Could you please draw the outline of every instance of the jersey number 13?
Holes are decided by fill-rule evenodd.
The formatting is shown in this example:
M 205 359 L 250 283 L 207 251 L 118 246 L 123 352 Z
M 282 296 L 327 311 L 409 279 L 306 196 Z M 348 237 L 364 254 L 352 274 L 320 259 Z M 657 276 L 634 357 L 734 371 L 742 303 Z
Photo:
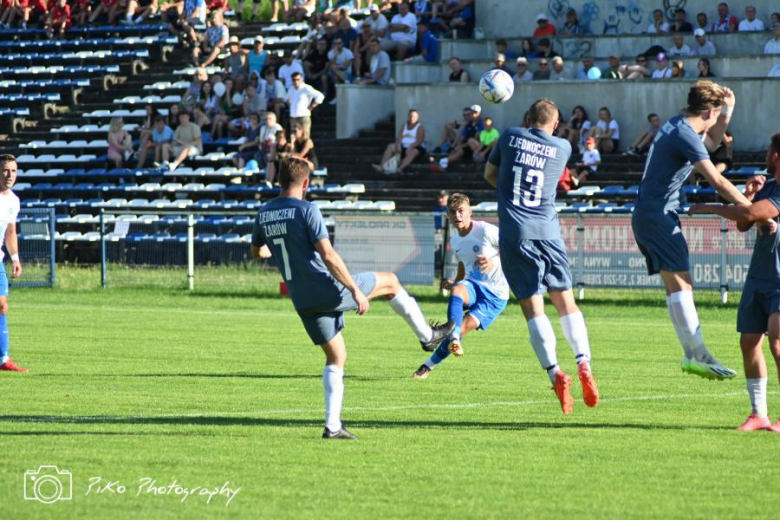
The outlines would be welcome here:
M 521 166 L 516 166 L 512 168 L 514 172 L 513 195 L 513 205 L 518 206 L 523 205 L 527 207 L 537 207 L 541 204 L 542 198 L 542 190 L 544 182 L 544 171 L 536 170 L 531 169 L 525 172 Z

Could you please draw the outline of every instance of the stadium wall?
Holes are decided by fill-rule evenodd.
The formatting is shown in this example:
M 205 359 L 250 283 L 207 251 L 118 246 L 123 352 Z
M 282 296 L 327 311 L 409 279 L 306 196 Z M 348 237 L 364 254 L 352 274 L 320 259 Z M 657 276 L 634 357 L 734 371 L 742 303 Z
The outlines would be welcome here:
M 362 130 L 373 129 L 376 123 L 393 115 L 395 109 L 394 88 L 390 87 L 373 86 L 369 87 L 347 84 L 338 84 L 337 89 L 337 139 L 355 137 Z
M 664 9 L 667 20 L 672 20 L 674 9 L 680 6 L 686 10 L 688 22 L 694 23 L 696 14 L 700 12 L 706 13 L 710 23 L 716 18 L 718 1 L 712 0 L 680 0 L 659 2 L 654 0 L 591 0 L 586 2 L 562 0 L 481 0 L 476 2 L 477 26 L 483 29 L 487 37 L 518 37 L 522 35 L 531 35 L 536 27 L 536 16 L 541 13 L 545 13 L 556 28 L 564 24 L 566 11 L 572 7 L 578 12 L 580 24 L 593 34 L 639 33 L 645 30 L 652 22 L 652 11 L 658 8 Z M 744 2 L 729 2 L 731 13 L 741 20 L 744 16 L 744 10 L 747 5 L 754 5 L 757 10 L 757 17 L 767 23 L 772 12 L 778 11 L 777 0 L 752 0 Z M 515 6 L 522 9 L 514 12 L 510 8 Z
M 654 111 L 664 119 L 674 116 L 684 105 L 692 80 L 664 81 L 662 86 L 657 80 L 626 82 L 539 82 L 517 85 L 514 96 L 504 105 L 490 105 L 481 97 L 475 84 L 409 84 L 396 86 L 395 106 L 396 122 L 404 121 L 409 108 L 416 107 L 421 115 L 421 122 L 425 125 L 429 145 L 433 147 L 444 123 L 460 118 L 461 108 L 477 103 L 483 106 L 483 115 L 493 117 L 497 128 L 501 129 L 518 124 L 531 102 L 545 96 L 556 102 L 567 117 L 575 105 L 584 105 L 592 121 L 596 121 L 598 108 L 606 104 L 620 125 L 621 149 L 626 149 L 639 133 L 647 127 L 645 116 Z M 778 116 L 775 101 L 780 98 L 780 81 L 769 79 L 745 79 L 741 80 L 724 80 L 723 83 L 734 90 L 737 100 L 737 106 L 730 127 L 735 137 L 735 150 L 765 151 L 770 135 L 777 131 Z M 359 106 L 353 107 L 355 114 L 371 110 L 370 101 L 359 101 Z
M 552 37 L 553 49 L 565 58 L 578 58 L 585 56 L 607 59 L 610 54 L 616 53 L 623 58 L 633 57 L 648 50 L 652 46 L 659 45 L 666 49 L 672 47 L 672 39 L 670 35 L 622 35 L 624 36 L 576 37 Z M 770 32 L 752 32 L 750 33 L 708 34 L 708 40 L 712 42 L 720 56 L 762 54 L 766 43 L 772 37 Z M 454 56 L 467 60 L 492 58 L 495 54 L 494 40 L 442 40 L 440 57 L 444 60 Z M 506 37 L 510 49 L 516 52 L 521 48 L 521 37 L 515 32 Z M 686 35 L 684 41 L 689 46 L 696 44 L 692 35 Z
M 711 68 L 719 77 L 734 78 L 764 78 L 775 64 L 779 61 L 777 57 L 762 55 L 755 56 L 723 57 L 710 57 Z M 447 82 L 451 70 L 446 63 L 438 64 L 398 63 L 394 70 L 395 84 Z M 464 61 L 463 66 L 471 75 L 472 79 L 475 83 L 481 74 L 493 68 L 494 60 L 484 60 Z M 683 58 L 686 70 L 691 77 L 698 74 L 697 65 L 699 58 L 695 57 Z M 580 60 L 565 60 L 564 68 L 569 77 L 574 77 L 581 64 Z M 595 65 L 601 69 L 608 67 L 608 60 L 596 60 Z M 535 60 L 529 60 L 529 70 L 534 71 L 538 68 Z M 514 70 L 514 65 L 510 63 L 510 70 Z M 654 71 L 654 63 L 649 66 Z

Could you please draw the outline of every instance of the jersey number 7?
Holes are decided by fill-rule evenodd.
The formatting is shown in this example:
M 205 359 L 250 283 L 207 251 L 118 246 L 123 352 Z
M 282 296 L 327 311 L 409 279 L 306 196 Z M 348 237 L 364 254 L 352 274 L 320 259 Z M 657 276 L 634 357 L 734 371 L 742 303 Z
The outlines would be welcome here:
M 542 194 L 542 189 L 544 182 L 544 171 L 530 169 L 524 174 L 523 168 L 519 166 L 513 166 L 514 175 L 513 192 L 513 204 L 520 207 L 521 203 L 527 207 L 537 207 L 541 204 Z

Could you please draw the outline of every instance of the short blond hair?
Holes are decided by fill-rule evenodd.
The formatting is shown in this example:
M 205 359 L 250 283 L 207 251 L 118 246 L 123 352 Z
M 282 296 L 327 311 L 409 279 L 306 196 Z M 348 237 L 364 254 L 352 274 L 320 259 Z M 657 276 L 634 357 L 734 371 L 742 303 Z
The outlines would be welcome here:
M 714 82 L 707 80 L 699 80 L 691 88 L 689 92 L 687 101 L 688 105 L 687 110 L 690 112 L 699 112 L 718 108 L 723 105 L 725 97 L 725 89 Z
M 460 193 L 455 193 L 450 195 L 447 206 L 449 211 L 456 211 L 461 205 L 465 205 L 470 206 L 470 201 L 469 197 L 464 194 Z
M 545 98 L 538 100 L 532 104 L 528 112 L 529 123 L 533 126 L 544 126 L 556 121 L 559 119 L 559 110 L 553 101 Z

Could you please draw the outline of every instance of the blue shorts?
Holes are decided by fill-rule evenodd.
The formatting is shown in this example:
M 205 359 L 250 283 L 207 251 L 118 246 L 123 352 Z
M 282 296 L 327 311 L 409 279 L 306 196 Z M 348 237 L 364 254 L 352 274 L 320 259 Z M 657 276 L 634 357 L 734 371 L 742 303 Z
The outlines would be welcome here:
M 5 296 L 6 298 L 9 294 L 9 289 L 8 278 L 6 272 L 5 267 L 2 261 L 0 261 L 0 296 Z
M 553 292 L 571 289 L 572 285 L 572 279 L 565 245 L 562 239 L 547 240 L 523 239 L 513 245 L 500 242 L 500 249 L 501 261 L 503 270 L 510 287 L 517 298 L 521 300 L 546 291 Z
M 763 334 L 768 332 L 768 320 L 771 315 L 780 311 L 780 289 L 769 286 L 765 289 L 761 287 L 761 282 L 748 278 L 745 283 L 738 309 L 737 322 L 737 331 L 741 333 L 748 333 Z
M 313 312 L 299 311 L 299 315 L 308 334 L 314 344 L 321 345 L 333 339 L 344 327 L 343 312 L 357 309 L 357 304 L 349 290 L 340 285 L 339 301 L 334 301 L 332 311 L 326 312 Z M 373 291 L 376 285 L 376 275 L 372 272 L 365 272 L 352 276 L 356 283 L 362 292 L 367 296 Z
M 466 279 L 457 283 L 464 286 L 468 291 L 469 304 L 464 307 L 468 310 L 468 314 L 477 319 L 479 323 L 478 329 L 486 330 L 504 310 L 506 308 L 508 301 L 497 296 L 482 284 L 476 281 Z
M 632 216 L 632 229 L 638 246 L 646 261 L 648 274 L 653 275 L 658 273 L 662 270 L 675 272 L 690 271 L 689 255 L 687 243 L 682 232 L 679 216 L 674 212 L 655 213 L 635 212 Z

